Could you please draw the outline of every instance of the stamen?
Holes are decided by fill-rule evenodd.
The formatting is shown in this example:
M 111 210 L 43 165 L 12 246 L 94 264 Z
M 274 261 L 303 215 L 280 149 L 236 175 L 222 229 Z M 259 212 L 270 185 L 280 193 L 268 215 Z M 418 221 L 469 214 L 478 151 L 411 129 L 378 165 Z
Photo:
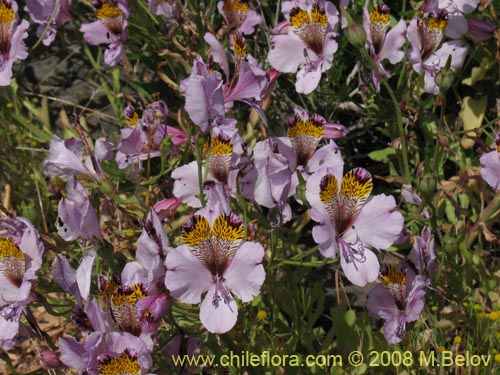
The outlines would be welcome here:
M 219 308 L 219 303 L 221 300 L 227 305 L 231 312 L 233 311 L 231 307 L 230 303 L 233 299 L 230 294 L 222 283 L 223 281 L 224 283 L 224 278 L 219 277 L 219 275 L 216 275 L 214 279 L 216 288 L 213 298 L 212 303 L 215 308 Z

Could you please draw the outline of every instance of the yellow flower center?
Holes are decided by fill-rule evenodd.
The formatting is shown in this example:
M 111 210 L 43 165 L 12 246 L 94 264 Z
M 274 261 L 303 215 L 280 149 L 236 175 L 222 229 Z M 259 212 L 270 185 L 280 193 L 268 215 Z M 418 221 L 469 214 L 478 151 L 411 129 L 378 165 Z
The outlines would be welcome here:
M 23 254 L 21 250 L 16 246 L 11 238 L 6 238 L 0 237 L 0 259 L 6 258 L 8 257 L 17 259 L 23 262 L 25 261 L 24 255 Z
M 194 216 L 192 219 L 193 223 L 191 228 L 182 232 L 182 238 L 183 242 L 192 247 L 195 247 L 210 237 L 211 233 L 211 229 L 209 221 L 205 217 L 201 216 Z
M 233 147 L 229 138 L 221 137 L 215 137 L 211 139 L 210 149 L 210 153 L 213 155 L 229 155 L 232 153 Z
M 234 50 L 235 54 L 238 59 L 244 59 L 246 56 L 246 45 L 245 40 L 242 36 L 241 34 L 237 33 L 233 34 L 233 40 Z
M 311 19 L 308 12 L 305 10 L 298 8 L 295 12 L 290 13 L 290 19 L 289 21 L 291 26 L 296 27 L 300 27 L 303 25 L 311 22 Z
M 398 269 L 390 264 L 385 271 L 379 276 L 385 286 L 390 287 L 395 285 L 402 286 L 406 286 L 406 273 L 404 269 Z
M 0 24 L 9 24 L 13 22 L 15 17 L 15 13 L 13 8 L 9 5 L 6 3 L 2 1 L 1 3 L 0 1 Z
M 324 135 L 325 129 L 323 124 L 313 122 L 310 118 L 305 121 L 303 121 L 300 117 L 296 116 L 296 120 L 294 122 L 290 127 L 288 131 L 288 136 L 291 138 L 298 136 L 311 136 L 315 138 L 320 138 Z
M 134 111 L 131 117 L 127 117 L 126 119 L 126 123 L 130 126 L 134 127 L 137 126 L 138 120 L 138 116 L 137 112 Z
M 370 13 L 370 23 L 374 24 L 378 24 L 385 25 L 389 23 L 389 13 L 385 13 L 380 11 L 378 7 L 375 7 Z
M 136 359 L 129 355 L 128 353 L 124 352 L 118 357 L 109 359 L 104 363 L 100 365 L 100 375 L 139 375 L 141 372 L 141 367 Z
M 433 17 L 429 19 L 428 24 L 428 28 L 431 29 L 436 29 L 442 31 L 443 31 L 447 28 L 448 24 L 448 18 L 446 17 Z
M 350 171 L 344 175 L 341 184 L 341 195 L 346 196 L 355 197 L 359 199 L 366 199 L 372 191 L 373 185 L 371 178 L 364 180 L 359 178 L 353 171 Z
M 320 193 L 320 198 L 323 204 L 327 204 L 334 198 L 338 195 L 338 183 L 336 177 L 333 175 L 328 175 L 324 181 Z
M 104 19 L 110 18 L 119 17 L 123 15 L 122 11 L 116 6 L 111 4 L 107 2 L 103 2 L 101 6 L 95 10 L 95 14 L 97 18 L 101 20 Z

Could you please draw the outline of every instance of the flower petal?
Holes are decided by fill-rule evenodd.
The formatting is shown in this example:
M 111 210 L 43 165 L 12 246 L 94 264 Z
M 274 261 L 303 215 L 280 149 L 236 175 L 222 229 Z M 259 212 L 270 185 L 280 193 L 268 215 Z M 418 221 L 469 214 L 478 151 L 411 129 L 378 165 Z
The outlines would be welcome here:
M 200 320 L 205 327 L 210 332 L 220 334 L 228 332 L 236 324 L 238 312 L 236 303 L 232 298 L 228 305 L 220 300 L 218 305 L 213 305 L 214 296 L 216 289 L 215 284 L 213 284 L 208 291 L 200 307 Z
M 226 285 L 230 291 L 238 296 L 242 302 L 248 302 L 252 300 L 254 296 L 259 295 L 261 287 L 265 279 L 265 273 L 264 268 L 261 263 L 265 253 L 263 247 L 259 243 L 251 242 L 244 242 L 236 252 L 234 257 L 228 268 L 223 275 L 226 281 Z
M 184 303 L 195 304 L 201 302 L 201 294 L 208 290 L 213 283 L 212 276 L 208 270 L 189 249 L 188 246 L 182 245 L 170 251 L 166 258 L 166 263 L 167 271 L 165 277 L 165 285 L 170 291 L 173 297 Z

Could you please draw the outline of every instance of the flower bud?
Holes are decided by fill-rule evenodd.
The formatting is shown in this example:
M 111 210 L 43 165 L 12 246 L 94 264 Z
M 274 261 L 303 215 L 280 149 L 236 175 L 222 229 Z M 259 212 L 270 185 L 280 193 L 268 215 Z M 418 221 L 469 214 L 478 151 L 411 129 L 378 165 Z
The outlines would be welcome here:
M 450 70 L 445 69 L 441 69 L 437 74 L 435 78 L 435 82 L 437 86 L 441 88 L 444 91 L 448 90 L 451 86 L 453 83 L 454 79 L 454 75 L 452 71 Z
M 56 353 L 47 348 L 43 348 L 40 353 L 40 365 L 43 369 L 48 370 L 53 370 L 62 367 L 63 365 Z
M 366 32 L 362 26 L 358 24 L 353 24 L 346 27 L 346 29 L 347 37 L 350 43 L 359 48 L 364 48 L 367 38 Z

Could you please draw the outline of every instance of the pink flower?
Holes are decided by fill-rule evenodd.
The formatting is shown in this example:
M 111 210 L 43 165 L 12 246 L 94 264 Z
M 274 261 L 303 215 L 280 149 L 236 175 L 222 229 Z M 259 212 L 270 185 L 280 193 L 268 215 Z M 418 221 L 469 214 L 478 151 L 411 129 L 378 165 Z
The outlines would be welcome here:
M 173 147 L 181 145 L 187 142 L 187 134 L 179 129 L 166 125 L 166 122 L 169 111 L 167 106 L 163 101 L 158 101 L 149 104 L 143 112 L 140 120 L 132 105 L 128 104 L 124 111 L 126 122 L 130 126 L 121 130 L 121 139 L 117 147 L 117 151 L 115 159 L 121 169 L 129 167 L 135 172 L 139 172 L 142 165 L 142 161 L 161 156 L 161 143 L 169 136 Z
M 449 23 L 445 33 L 446 36 L 454 39 L 458 39 L 468 32 L 468 21 L 463 14 L 468 14 L 474 11 L 480 3 L 480 0 L 425 0 L 424 3 L 420 9 L 423 12 L 437 12 L 444 9 L 447 13 L 449 18 Z
M 313 238 L 319 245 L 320 253 L 329 258 L 335 258 L 340 251 L 340 262 L 343 270 L 349 281 L 358 286 L 363 286 L 373 281 L 377 278 L 379 270 L 379 263 L 377 257 L 369 248 L 385 249 L 392 245 L 398 238 L 403 228 L 404 220 L 402 215 L 396 211 L 396 203 L 393 197 L 381 194 L 367 199 L 372 189 L 372 181 L 371 174 L 363 168 L 356 168 L 348 172 L 342 177 L 342 165 L 334 168 L 323 168 L 309 177 L 306 187 L 306 196 L 312 208 L 311 213 L 312 219 L 320 223 L 313 228 Z
M 382 60 L 389 60 L 390 64 L 395 64 L 401 61 L 404 56 L 404 52 L 400 50 L 405 41 L 406 25 L 405 20 L 400 20 L 388 33 L 389 23 L 389 7 L 384 4 L 380 4 L 370 11 L 365 7 L 363 15 L 364 15 L 363 25 L 367 35 L 367 39 L 370 53 L 380 73 L 386 77 L 390 77 L 389 73 L 382 65 Z M 378 92 L 380 89 L 380 83 L 376 73 L 372 70 L 372 79 Z
M 232 213 L 222 213 L 215 210 L 205 209 L 200 211 L 184 224 L 182 237 L 185 244 L 178 247 L 168 253 L 166 261 L 167 270 L 165 278 L 165 284 L 173 297 L 184 303 L 195 304 L 201 302 L 201 295 L 206 292 L 200 308 L 200 322 L 212 333 L 226 333 L 235 325 L 237 320 L 238 308 L 232 294 L 236 295 L 243 302 L 249 302 L 259 293 L 265 278 L 265 272 L 261 263 L 264 256 L 264 249 L 259 243 L 243 241 L 244 228 L 241 220 Z
M 253 150 L 253 161 L 254 167 L 241 179 L 241 193 L 243 197 L 253 200 L 262 206 L 269 208 L 277 207 L 279 218 L 278 222 L 290 220 L 292 215 L 290 206 L 285 202 L 289 196 L 292 174 L 289 164 L 289 160 L 283 155 L 279 153 L 278 144 L 272 137 L 256 144 Z
M 20 315 L 24 308 L 32 299 L 31 295 L 32 283 L 36 278 L 36 273 L 42 265 L 42 256 L 45 248 L 40 240 L 38 232 L 28 220 L 23 218 L 0 218 L 0 345 L 5 351 L 17 344 L 16 336 L 22 326 L 20 322 Z
M 50 20 L 51 22 L 45 34 L 42 42 L 45 46 L 49 46 L 54 40 L 57 32 L 57 28 L 62 26 L 74 18 L 74 15 L 70 12 L 71 0 L 62 0 L 58 3 L 57 0 L 26 0 L 26 5 L 25 9 L 30 16 L 31 20 L 40 25 L 37 29 L 37 36 L 39 37 L 42 35 Z M 51 18 L 53 13 L 54 15 L 53 21 Z
M 310 1 L 304 0 L 284 1 L 281 8 L 287 20 L 274 27 L 271 42 L 273 47 L 268 55 L 269 63 L 277 70 L 287 73 L 297 73 L 296 91 L 300 93 L 308 94 L 315 90 L 319 83 L 322 73 L 329 69 L 333 63 L 333 56 L 338 47 L 336 30 L 338 26 L 339 18 L 338 10 L 331 1 L 319 0 Z
M 387 341 L 392 344 L 399 343 L 406 335 L 406 323 L 416 321 L 424 307 L 424 303 L 425 289 L 427 285 L 427 279 L 420 275 L 416 275 L 406 264 L 400 264 L 396 266 L 386 265 L 380 274 L 381 284 L 377 285 L 369 292 L 366 303 L 368 311 L 379 316 L 385 320 L 384 329 L 384 335 Z
M 417 73 L 424 73 L 424 91 L 436 95 L 439 93 L 439 88 L 435 82 L 435 78 L 438 72 L 446 66 L 448 59 L 451 59 L 451 71 L 461 68 L 464 62 L 468 49 L 461 41 L 455 41 L 445 42 L 438 50 L 448 24 L 448 18 L 446 10 L 440 10 L 435 15 L 431 15 L 427 21 L 419 17 L 413 19 L 410 23 L 407 30 L 407 36 L 410 43 L 410 47 L 408 51 L 408 59 Z
M 83 185 L 78 181 L 74 175 L 70 175 L 66 186 L 67 196 L 62 198 L 58 206 L 58 217 L 56 223 L 56 227 L 60 236 L 67 241 L 71 241 L 79 238 L 90 240 L 95 237 L 102 242 L 104 241 L 100 227 L 98 218 L 95 210 L 91 203 L 87 192 Z
M 202 186 L 208 182 L 215 182 L 220 184 L 224 187 L 225 195 L 237 196 L 237 177 L 243 161 L 246 158 L 242 140 L 238 133 L 238 129 L 230 126 L 218 126 L 211 129 L 211 138 L 206 159 L 208 161 L 201 166 Z M 198 163 L 194 161 L 186 165 L 179 167 L 172 172 L 171 177 L 175 180 L 174 184 L 173 193 L 176 198 L 192 207 L 201 207 L 201 203 L 198 196 L 201 192 L 198 170 Z
M 500 191 L 500 132 L 495 135 L 495 141 L 496 149 L 481 156 L 480 160 L 481 168 L 480 173 L 484 180 L 496 191 Z
M 244 0 L 223 0 L 218 2 L 217 7 L 219 11 L 223 16 L 229 26 L 244 34 L 248 35 L 254 33 L 254 27 L 262 22 L 261 16 L 254 10 L 250 9 L 249 2 Z
M 26 20 L 22 20 L 21 23 L 16 25 L 18 6 L 16 2 L 12 0 L 0 0 L 0 81 L 0 86 L 6 86 L 10 84 L 12 76 L 12 66 L 15 61 L 19 59 L 24 60 L 28 55 L 27 48 L 23 40 L 28 37 L 27 29 L 30 25 Z
M 127 34 L 126 29 L 128 22 L 129 11 L 128 0 L 96 0 L 94 3 L 95 15 L 99 20 L 89 23 L 82 24 L 80 31 L 84 34 L 84 38 L 90 45 L 109 44 L 104 54 L 104 62 L 109 66 L 114 66 L 120 62 L 123 52 L 123 44 L 127 39 Z
M 111 151 L 112 145 L 103 138 L 96 139 L 94 151 L 90 151 L 91 155 L 88 155 L 82 163 L 84 147 L 83 142 L 79 139 L 71 139 L 63 140 L 54 134 L 50 140 L 49 155 L 43 162 L 43 170 L 45 175 L 50 176 L 57 176 L 68 177 L 76 173 L 83 174 L 96 179 L 105 178 L 101 166 L 102 162 L 111 158 Z

